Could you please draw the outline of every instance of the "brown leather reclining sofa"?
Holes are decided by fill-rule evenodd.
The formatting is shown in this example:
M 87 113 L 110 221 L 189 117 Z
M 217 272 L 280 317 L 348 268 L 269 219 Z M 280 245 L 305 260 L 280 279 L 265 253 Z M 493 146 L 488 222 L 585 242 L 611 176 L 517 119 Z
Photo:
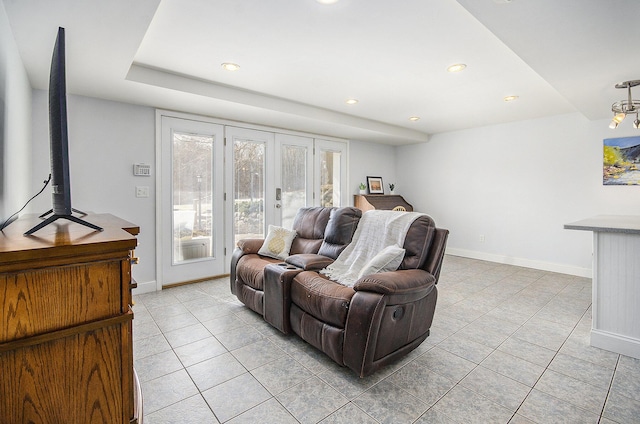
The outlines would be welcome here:
M 231 291 L 248 307 L 261 314 L 267 322 L 286 334 L 293 332 L 340 364 L 353 370 L 361 377 L 368 375 L 413 350 L 428 337 L 435 310 L 437 295 L 436 287 L 444 255 L 449 230 L 436 228 L 432 219 L 425 215 L 415 220 L 408 230 L 403 247 L 406 253 L 397 271 L 385 272 L 363 276 L 351 288 L 334 282 L 318 272 L 334 261 L 350 242 L 362 212 L 352 207 L 339 208 L 304 208 L 299 211 L 293 226 L 298 234 L 292 245 L 289 257 L 284 261 L 258 255 L 263 239 L 241 239 L 231 259 Z

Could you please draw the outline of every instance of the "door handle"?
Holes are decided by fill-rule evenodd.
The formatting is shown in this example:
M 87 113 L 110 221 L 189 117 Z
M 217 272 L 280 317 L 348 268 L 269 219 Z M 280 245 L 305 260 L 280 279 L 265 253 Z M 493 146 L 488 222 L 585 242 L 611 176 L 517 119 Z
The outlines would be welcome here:
M 280 201 L 282 196 L 282 192 L 281 188 L 276 188 L 276 192 L 275 199 L 278 201 Z

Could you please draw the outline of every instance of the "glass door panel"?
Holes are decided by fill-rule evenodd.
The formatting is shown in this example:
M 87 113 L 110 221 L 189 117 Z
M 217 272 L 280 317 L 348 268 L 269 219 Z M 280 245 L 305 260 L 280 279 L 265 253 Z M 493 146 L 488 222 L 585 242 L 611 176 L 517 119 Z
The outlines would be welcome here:
M 341 154 L 342 153 L 324 150 L 320 154 L 320 206 L 327 207 L 338 207 L 341 205 L 340 198 L 340 183 L 341 173 L 340 164 Z
M 282 180 L 282 189 L 281 226 L 288 228 L 292 228 L 293 221 L 298 209 L 307 206 L 307 186 L 306 182 L 307 172 L 307 165 L 306 160 L 307 148 L 298 146 L 283 146 L 282 155 L 283 153 L 281 174 Z
M 279 163 L 276 168 L 280 171 L 276 174 L 276 225 L 292 229 L 294 219 L 299 209 L 313 204 L 313 192 L 312 188 L 313 178 L 313 173 L 311 172 L 313 148 L 313 140 L 310 138 L 292 135 L 276 134 L 276 148 L 279 153 L 276 154 L 276 159 Z M 278 216 L 277 210 L 281 211 Z
M 237 241 L 244 238 L 264 238 L 265 220 L 264 208 L 265 204 L 265 153 L 266 147 L 264 143 L 245 139 L 235 139 L 233 143 L 235 165 L 233 195 L 234 233 Z
M 212 174 L 213 148 L 214 136 L 179 132 L 173 132 L 172 181 L 173 203 L 173 254 L 172 263 L 177 264 L 181 262 L 211 257 L 213 253 L 212 244 L 213 239 L 212 224 L 212 188 L 213 178 Z
M 274 133 L 234 127 L 225 127 L 228 157 L 232 159 L 227 171 L 232 197 L 231 213 L 228 224 L 232 231 L 231 243 L 234 248 L 238 241 L 245 238 L 265 238 L 267 225 L 274 222 L 274 202 L 275 194 L 273 178 L 274 172 L 273 154 Z
M 346 143 L 323 140 L 316 139 L 316 187 L 319 191 L 318 205 L 325 207 L 338 207 L 348 205 L 346 186 L 347 187 L 346 165 L 347 147 Z

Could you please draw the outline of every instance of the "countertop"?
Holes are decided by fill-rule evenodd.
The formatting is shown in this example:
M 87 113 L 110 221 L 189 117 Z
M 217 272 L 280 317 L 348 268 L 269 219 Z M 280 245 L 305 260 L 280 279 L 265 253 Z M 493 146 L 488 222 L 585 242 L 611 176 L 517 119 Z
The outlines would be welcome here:
M 599 215 L 594 217 L 589 218 L 564 225 L 564 229 L 582 230 L 598 232 L 608 232 L 634 234 L 640 234 L 640 216 L 606 215 Z

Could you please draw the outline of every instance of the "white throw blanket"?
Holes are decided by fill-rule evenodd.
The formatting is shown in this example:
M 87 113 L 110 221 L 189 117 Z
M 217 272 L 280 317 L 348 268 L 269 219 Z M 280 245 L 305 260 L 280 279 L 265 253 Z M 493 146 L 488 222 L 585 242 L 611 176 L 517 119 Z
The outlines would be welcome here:
M 408 230 L 411 225 L 416 219 L 425 214 L 414 212 L 403 212 L 383 210 L 371 210 L 364 213 L 358 224 L 351 243 L 347 246 L 332 264 L 320 271 L 332 280 L 347 286 L 353 286 L 362 268 L 383 249 L 388 246 L 395 245 L 402 247 Z

